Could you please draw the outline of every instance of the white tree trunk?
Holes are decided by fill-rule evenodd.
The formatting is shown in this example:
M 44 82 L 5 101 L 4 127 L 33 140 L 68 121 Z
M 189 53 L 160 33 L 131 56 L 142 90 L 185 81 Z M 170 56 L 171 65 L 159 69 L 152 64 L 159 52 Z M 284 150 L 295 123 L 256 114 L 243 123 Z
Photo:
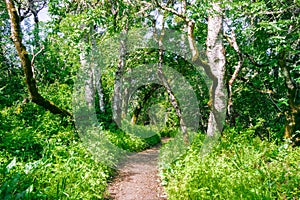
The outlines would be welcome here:
M 102 83 L 102 75 L 100 71 L 100 66 L 102 65 L 98 63 L 97 56 L 97 48 L 95 39 L 91 36 L 95 30 L 92 28 L 90 28 L 90 31 L 84 35 L 81 42 L 80 51 L 80 62 L 81 66 L 84 71 L 85 87 L 85 98 L 88 108 L 95 108 L 96 104 L 95 99 L 97 93 L 99 98 L 98 104 L 101 112 L 105 112 L 105 106 L 103 90 Z M 91 44 L 93 49 L 91 52 L 87 52 L 85 48 L 84 49 L 85 44 Z M 87 25 L 83 24 L 81 24 L 81 28 L 84 29 Z M 90 37 L 88 35 L 89 33 Z
M 83 49 L 81 49 L 80 58 L 81 67 L 83 68 L 85 76 L 85 98 L 88 108 L 93 108 L 95 105 L 95 91 L 93 81 L 94 78 L 92 66 L 87 62 L 87 59 L 85 53 Z
M 102 75 L 100 71 L 99 67 L 96 67 L 94 73 L 95 77 L 94 79 L 95 83 L 94 83 L 99 99 L 98 104 L 99 102 L 99 107 L 101 112 L 104 113 L 105 111 L 105 107 L 104 96 L 102 84 Z
M 215 77 L 212 85 L 210 93 L 211 105 L 211 109 L 208 124 L 207 132 L 208 136 L 214 136 L 221 133 L 226 113 L 227 101 L 227 97 L 225 85 L 225 52 L 223 44 L 223 28 L 222 10 L 219 3 L 212 3 L 213 8 L 209 17 L 208 18 L 208 32 L 206 44 L 207 46 L 207 52 L 208 62 L 213 76 Z
M 123 105 L 125 100 L 124 97 L 127 94 L 123 94 L 123 98 L 121 93 L 122 91 L 122 77 L 124 73 L 124 69 L 126 64 L 126 56 L 125 58 L 127 51 L 127 39 L 128 27 L 128 23 L 122 32 L 120 40 L 120 44 L 119 61 L 116 73 L 115 74 L 114 90 L 113 103 L 112 108 L 113 106 L 113 117 L 115 122 L 121 127 L 122 116 L 123 118 L 124 116 L 124 111 L 122 108 L 126 109 L 126 105 Z

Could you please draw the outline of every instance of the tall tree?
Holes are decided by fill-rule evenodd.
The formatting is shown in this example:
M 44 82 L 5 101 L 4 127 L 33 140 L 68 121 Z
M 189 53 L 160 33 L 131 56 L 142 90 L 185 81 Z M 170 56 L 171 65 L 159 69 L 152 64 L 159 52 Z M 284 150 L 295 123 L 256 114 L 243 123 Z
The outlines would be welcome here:
M 209 118 L 207 133 L 209 136 L 213 136 L 219 132 L 219 134 L 222 130 L 222 127 L 225 117 L 227 102 L 227 95 L 225 91 L 225 52 L 223 42 L 223 22 L 222 11 L 221 7 L 220 2 L 214 2 L 210 11 L 208 18 L 208 29 L 206 45 L 206 50 L 208 59 L 208 63 L 211 69 L 212 74 L 214 77 L 210 94 L 211 94 L 211 112 Z
M 165 33 L 165 22 L 163 17 L 162 22 L 162 29 L 159 37 L 158 40 L 159 56 L 157 73 L 159 78 L 166 90 L 169 96 L 170 102 L 175 110 L 177 115 L 179 119 L 180 127 L 183 134 L 184 142 L 186 143 L 190 142 L 188 140 L 188 132 L 183 116 L 182 111 L 178 102 L 167 79 L 167 78 L 164 73 L 163 66 L 163 62 L 164 46 L 163 41 Z
M 225 53 L 222 40 L 223 29 L 223 25 L 222 10 L 219 2 L 215 3 L 212 3 L 212 8 L 209 13 L 208 22 L 208 28 L 206 46 L 207 44 L 207 55 L 209 63 L 208 63 L 200 57 L 199 49 L 197 49 L 196 41 L 195 36 L 195 20 L 189 16 L 189 14 L 187 11 L 187 0 L 181 0 L 181 13 L 170 7 L 168 7 L 160 3 L 156 0 L 156 4 L 162 9 L 167 11 L 182 19 L 186 25 L 186 29 L 189 44 L 192 55 L 192 60 L 198 65 L 203 67 L 205 71 L 208 76 L 212 81 L 212 85 L 210 89 L 210 110 L 211 110 L 208 123 L 207 132 L 208 136 L 213 136 L 219 132 L 219 134 L 222 130 L 223 121 L 225 117 L 224 114 L 226 110 L 227 102 L 227 95 L 225 91 Z
M 300 44 L 299 35 L 299 2 L 295 1 L 262 1 L 249 3 L 248 1 L 242 1 L 238 3 L 230 3 L 230 8 L 227 13 L 230 19 L 228 24 L 236 30 L 236 41 L 240 44 L 239 48 L 235 48 L 233 37 L 231 37 L 231 43 L 235 49 L 238 56 L 239 63 L 244 62 L 244 67 L 241 77 L 236 78 L 248 87 L 253 88 L 256 92 L 256 96 L 260 95 L 269 102 L 269 106 L 264 110 L 269 110 L 273 107 L 272 118 L 277 121 L 280 115 L 285 117 L 284 133 L 284 137 L 295 140 L 299 140 L 300 135 L 298 133 L 300 129 L 299 123 L 300 117 L 299 75 L 299 48 Z M 267 116 L 266 120 L 270 121 L 270 112 L 264 116 L 260 115 L 263 119 Z M 253 119 L 256 113 L 251 112 Z M 240 104 L 234 107 L 241 107 Z M 235 72 L 232 76 L 235 77 Z
M 120 44 L 119 57 L 117 69 L 115 75 L 114 89 L 113 104 L 114 119 L 116 123 L 120 126 L 121 126 L 121 119 L 126 115 L 125 110 L 121 109 L 127 107 L 122 103 L 127 100 L 123 99 L 128 95 L 124 94 L 123 98 L 121 95 L 121 90 L 122 84 L 121 80 L 124 73 L 126 63 L 127 43 L 128 24 L 128 20 L 125 26 L 121 33 Z M 123 92 L 126 93 L 126 91 Z
M 46 99 L 42 96 L 40 94 L 37 87 L 35 78 L 33 77 L 32 64 L 33 64 L 30 59 L 27 51 L 26 48 L 22 42 L 22 33 L 20 23 L 20 16 L 19 16 L 14 4 L 13 0 L 6 0 L 6 7 L 10 18 L 11 24 L 11 37 L 14 43 L 16 49 L 20 58 L 22 67 L 25 75 L 26 81 L 26 85 L 27 85 L 31 100 L 35 103 L 43 107 L 51 112 L 55 114 L 60 114 L 66 116 L 71 116 L 71 114 L 67 111 L 58 107 L 52 102 Z

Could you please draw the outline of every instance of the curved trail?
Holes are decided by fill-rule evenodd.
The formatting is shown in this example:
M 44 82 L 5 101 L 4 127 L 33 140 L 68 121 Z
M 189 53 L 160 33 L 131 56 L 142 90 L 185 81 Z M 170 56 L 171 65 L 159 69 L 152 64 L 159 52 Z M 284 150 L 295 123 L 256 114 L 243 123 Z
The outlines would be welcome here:
M 162 187 L 160 183 L 160 178 L 158 174 L 157 164 L 160 144 L 154 147 L 130 156 L 121 166 L 118 174 L 111 184 L 109 185 L 108 190 L 110 195 L 107 199 L 124 200 L 137 200 L 141 199 L 146 200 L 163 200 L 167 199 Z

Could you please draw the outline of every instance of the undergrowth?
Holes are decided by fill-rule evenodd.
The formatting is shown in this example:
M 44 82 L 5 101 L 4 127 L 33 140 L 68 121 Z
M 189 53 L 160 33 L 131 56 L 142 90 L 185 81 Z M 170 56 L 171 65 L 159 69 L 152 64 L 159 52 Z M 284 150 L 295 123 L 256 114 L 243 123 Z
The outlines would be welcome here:
M 249 133 L 248 129 L 238 135 L 233 128 L 227 128 L 224 133 L 218 144 L 214 146 L 213 151 L 202 157 L 200 152 L 204 136 L 200 134 L 186 153 L 170 164 L 161 159 L 160 164 L 161 174 L 166 191 L 170 200 L 185 199 L 199 200 L 202 199 L 297 199 L 300 195 L 300 147 L 293 148 L 288 142 L 274 142 L 260 139 L 259 137 L 252 137 Z M 174 151 L 165 147 L 163 152 Z
M 75 129 L 70 119 L 64 118 L 54 115 L 32 103 L 23 104 L 20 102 L 10 107 L 6 107 L 0 111 L 0 199 L 8 200 L 15 199 L 102 199 L 107 187 L 107 182 L 114 174 L 114 169 L 108 167 L 98 162 L 83 144 Z M 145 140 L 125 133 L 117 129 L 115 130 L 106 130 L 112 143 L 128 151 L 140 151 L 160 141 L 160 137 L 158 135 Z

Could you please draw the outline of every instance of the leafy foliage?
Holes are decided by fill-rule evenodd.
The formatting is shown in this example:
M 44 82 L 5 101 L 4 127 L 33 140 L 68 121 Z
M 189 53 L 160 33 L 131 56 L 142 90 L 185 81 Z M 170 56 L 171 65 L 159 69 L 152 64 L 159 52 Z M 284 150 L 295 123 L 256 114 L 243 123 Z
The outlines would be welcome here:
M 221 140 L 218 146 L 216 146 L 210 154 L 204 156 L 200 156 L 203 137 L 200 135 L 188 152 L 179 159 L 167 166 L 162 159 L 161 166 L 161 171 L 165 187 L 170 199 L 267 199 L 296 199 L 299 195 L 299 184 L 300 180 L 299 165 L 300 148 L 293 149 L 288 143 L 277 143 L 264 141 L 257 137 L 248 136 L 252 130 L 244 130 L 240 135 L 236 135 L 236 130 L 229 128 L 224 132 L 224 136 Z M 174 151 L 166 149 L 164 151 Z
M 0 132 L 0 154 L 1 162 L 0 195 L 1 199 L 14 199 L 18 198 L 31 199 L 58 199 L 69 198 L 76 199 L 80 198 L 87 199 L 101 199 L 106 190 L 107 181 L 114 172 L 111 168 L 101 164 L 95 160 L 92 154 L 86 150 L 77 134 L 70 120 L 59 116 L 55 116 L 49 112 L 31 103 L 23 105 L 20 103 L 14 106 L 4 108 L 0 114 L 1 127 Z M 115 130 L 114 133 L 108 131 L 107 133 L 111 142 L 124 149 L 131 151 L 139 151 L 150 145 L 156 144 L 160 139 L 155 136 L 144 140 L 134 136 Z M 59 89 L 60 94 L 52 93 L 52 97 L 54 101 L 59 98 L 61 102 L 65 101 L 70 102 L 64 93 L 69 94 L 70 89 L 62 85 L 52 85 L 48 88 Z
M 206 156 L 200 157 L 205 134 L 198 134 L 191 147 L 183 154 L 178 153 L 186 147 L 174 144 L 172 150 L 168 144 L 163 147 L 160 168 L 164 185 L 170 199 L 297 199 L 300 195 L 300 177 L 299 170 L 300 148 L 290 146 L 291 139 L 299 139 L 300 121 L 300 99 L 299 86 L 300 82 L 299 47 L 299 2 L 278 0 L 262 1 L 223 1 L 224 31 L 224 43 L 226 51 L 226 69 L 228 82 L 233 74 L 238 62 L 243 58 L 242 67 L 233 85 L 233 98 L 232 112 L 228 113 L 225 130 L 219 144 Z M 184 1 L 156 1 L 162 5 L 172 8 L 170 12 L 149 1 L 78 1 L 54 0 L 47 2 L 49 22 L 34 24 L 27 17 L 22 23 L 22 31 L 23 41 L 30 55 L 34 77 L 42 95 L 60 107 L 70 111 L 72 107 L 72 94 L 76 73 L 81 66 L 79 53 L 90 53 L 95 45 L 101 46 L 107 58 L 102 61 L 105 65 L 101 75 L 105 112 L 100 111 L 99 105 L 95 106 L 99 123 L 110 142 L 120 148 L 133 152 L 141 151 L 160 142 L 162 137 L 179 138 L 179 120 L 175 110 L 172 106 L 165 88 L 154 84 L 141 87 L 131 96 L 128 114 L 136 117 L 135 124 L 146 128 L 154 136 L 142 139 L 131 130 L 120 130 L 112 118 L 112 105 L 118 60 L 116 54 L 103 46 L 103 41 L 118 34 L 127 26 L 131 30 L 137 27 L 154 27 L 161 33 L 161 21 L 160 17 L 164 16 L 165 27 L 186 34 L 186 25 L 179 13 Z M 100 163 L 83 144 L 74 127 L 72 119 L 54 115 L 30 102 L 20 61 L 10 38 L 10 22 L 4 1 L 0 1 L 0 152 L 0 199 L 103 199 L 109 179 L 113 176 L 115 171 Z M 171 67 L 184 76 L 197 96 L 201 113 L 199 133 L 206 132 L 209 111 L 209 90 L 204 79 L 188 61 L 166 50 L 163 54 L 163 64 Z M 209 1 L 187 1 L 186 16 L 195 22 L 194 32 L 195 40 L 205 50 L 207 35 L 207 21 L 210 5 Z M 147 64 L 153 64 L 159 62 L 158 50 L 143 48 L 126 54 L 125 71 Z M 290 139 L 282 139 L 290 122 L 294 123 Z M 230 42 L 234 31 L 240 52 L 235 51 Z M 178 152 L 177 159 L 169 161 L 167 157 Z M 151 118 L 151 113 L 157 115 L 156 121 Z M 95 96 L 96 102 L 101 97 Z

